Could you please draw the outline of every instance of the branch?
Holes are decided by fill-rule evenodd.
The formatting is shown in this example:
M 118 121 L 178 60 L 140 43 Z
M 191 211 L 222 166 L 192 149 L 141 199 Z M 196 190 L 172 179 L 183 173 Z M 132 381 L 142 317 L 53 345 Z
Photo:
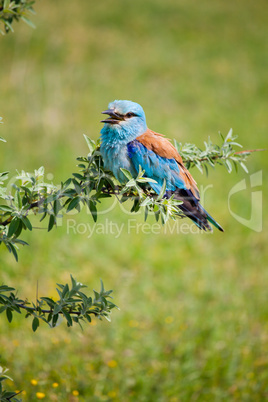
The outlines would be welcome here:
M 258 152 L 267 151 L 267 149 L 254 149 L 250 150 L 247 150 L 235 152 L 235 155 L 244 154 L 248 155 L 254 152 Z
M 131 212 L 137 212 L 141 207 L 144 211 L 145 221 L 149 213 L 153 213 L 157 221 L 160 219 L 164 225 L 169 218 L 185 217 L 178 207 L 181 202 L 165 196 L 166 189 L 165 182 L 159 195 L 153 191 L 150 185 L 153 180 L 144 176 L 144 171 L 140 170 L 137 177 L 133 177 L 127 170 L 122 169 L 127 183 L 123 185 L 118 183 L 110 171 L 104 170 L 103 161 L 99 149 L 99 144 L 84 135 L 89 151 L 87 157 L 77 157 L 79 171 L 75 173 L 63 183 L 56 186 L 44 181 L 45 174 L 44 167 L 40 168 L 33 173 L 22 172 L 18 174 L 10 190 L 6 184 L 8 177 L 8 172 L 0 173 L 0 200 L 2 200 L 0 207 L 0 244 L 4 243 L 9 250 L 18 260 L 17 247 L 26 244 L 20 237 L 24 230 L 32 230 L 32 225 L 30 220 L 31 214 L 40 215 L 40 221 L 47 219 L 48 232 L 57 225 L 57 220 L 74 209 L 80 212 L 82 206 L 86 206 L 90 212 L 94 221 L 97 221 L 97 208 L 103 198 L 116 196 L 121 203 L 128 200 L 133 203 Z M 235 147 L 242 146 L 236 142 L 231 129 L 225 138 L 221 135 L 222 141 L 221 145 L 214 145 L 210 139 L 204 143 L 205 149 L 201 149 L 192 144 L 175 144 L 182 157 L 185 164 L 188 169 L 196 166 L 201 172 L 205 170 L 208 174 L 208 166 L 214 167 L 218 164 L 224 165 L 230 173 L 233 167 L 237 170 L 239 165 L 247 172 L 245 162 L 250 154 L 259 150 L 243 151 L 236 151 Z
M 7 391 L 3 389 L 2 383 L 6 380 L 13 381 L 6 373 L 7 373 L 8 369 L 4 368 L 0 366 L 0 401 L 2 401 L 4 402 L 12 400 L 14 402 L 22 402 L 20 401 L 22 400 L 15 397 L 21 393 L 21 391 L 15 392 L 11 391 Z
M 234 147 L 241 147 L 243 146 L 236 141 L 237 136 L 234 136 L 231 128 L 225 139 L 220 132 L 220 135 L 223 143 L 220 145 L 213 144 L 209 137 L 208 142 L 204 142 L 205 147 L 204 151 L 194 145 L 188 143 L 183 145 L 175 141 L 175 146 L 179 152 L 183 159 L 188 170 L 195 165 L 203 174 L 204 168 L 208 175 L 208 166 L 215 167 L 216 164 L 220 164 L 225 166 L 230 174 L 231 173 L 233 166 L 236 170 L 239 165 L 248 173 L 245 163 L 249 155 L 254 152 L 263 151 L 263 149 L 236 151 Z
M 33 28 L 35 28 L 34 24 L 30 21 L 28 17 L 30 14 L 34 14 L 34 11 L 32 7 L 36 0 L 18 0 L 14 1 L 6 0 L 0 0 L 0 23 L 2 22 L 3 27 L 4 31 L 0 29 L 0 33 L 3 35 L 9 32 L 14 32 L 12 25 L 14 20 L 18 21 L 21 19 L 26 23 Z
M 68 284 L 58 284 L 57 292 L 59 296 L 59 300 L 55 301 L 51 298 L 47 297 L 42 297 L 36 300 L 36 303 L 30 303 L 26 300 L 19 299 L 13 292 L 15 289 L 4 285 L 0 286 L 0 313 L 6 312 L 7 319 L 10 323 L 13 318 L 13 313 L 15 312 L 20 314 L 22 309 L 26 310 L 26 317 L 33 317 L 32 326 L 33 332 L 38 328 L 40 319 L 52 327 L 56 327 L 60 314 L 66 321 L 68 326 L 72 326 L 75 322 L 81 326 L 81 321 L 86 321 L 91 322 L 91 314 L 101 319 L 105 318 L 110 321 L 111 310 L 116 307 L 109 299 L 112 291 L 106 291 L 101 280 L 101 288 L 100 292 L 94 291 L 94 299 L 81 292 L 81 288 L 85 288 L 86 286 L 78 282 L 71 276 L 71 289 Z

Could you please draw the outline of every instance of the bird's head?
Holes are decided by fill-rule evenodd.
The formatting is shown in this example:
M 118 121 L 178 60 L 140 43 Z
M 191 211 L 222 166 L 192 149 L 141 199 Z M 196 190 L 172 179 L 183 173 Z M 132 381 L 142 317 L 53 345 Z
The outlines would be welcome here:
M 108 109 L 101 113 L 106 114 L 110 116 L 101 122 L 105 123 L 103 128 L 101 131 L 102 137 L 107 137 L 108 136 L 110 140 L 125 142 L 129 142 L 133 140 L 137 137 L 145 132 L 147 128 L 145 114 L 142 107 L 137 103 L 131 101 L 125 100 L 115 100 L 109 104 Z

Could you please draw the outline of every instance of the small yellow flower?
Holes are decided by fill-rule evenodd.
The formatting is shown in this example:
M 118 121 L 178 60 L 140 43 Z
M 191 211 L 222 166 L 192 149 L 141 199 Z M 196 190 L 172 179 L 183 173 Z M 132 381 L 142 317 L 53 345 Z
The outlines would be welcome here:
M 172 323 L 174 320 L 175 319 L 171 316 L 167 316 L 165 319 L 165 322 L 168 324 Z
M 36 385 L 38 384 L 38 381 L 34 379 L 32 379 L 31 382 L 31 384 L 35 386 Z
M 135 320 L 130 320 L 129 322 L 129 326 L 133 328 L 135 328 L 139 326 L 139 322 Z
M 41 392 L 37 392 L 36 395 L 37 399 L 41 399 L 45 398 L 45 393 Z
M 60 385 L 56 382 L 54 382 L 52 385 L 53 388 L 56 388 Z
M 116 391 L 112 390 L 113 391 L 109 391 L 107 395 L 109 396 L 107 397 L 114 398 L 115 398 L 117 394 Z
M 26 395 L 27 392 L 24 390 L 20 393 L 23 395 Z
M 13 340 L 13 345 L 17 347 L 20 345 L 20 342 L 16 339 Z
M 115 360 L 111 360 L 107 362 L 108 367 L 113 368 L 117 366 L 117 362 Z
M 94 365 L 91 363 L 87 363 L 86 365 L 86 369 L 90 371 L 93 371 L 94 369 Z
M 79 395 L 79 391 L 77 390 L 73 390 L 72 393 L 74 396 L 78 396 Z

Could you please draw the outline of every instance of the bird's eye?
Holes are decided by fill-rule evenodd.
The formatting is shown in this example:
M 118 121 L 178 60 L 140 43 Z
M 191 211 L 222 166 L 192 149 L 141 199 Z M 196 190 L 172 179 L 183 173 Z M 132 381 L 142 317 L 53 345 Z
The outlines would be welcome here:
M 126 115 L 127 118 L 131 118 L 131 117 L 135 116 L 135 114 L 131 112 L 128 112 Z

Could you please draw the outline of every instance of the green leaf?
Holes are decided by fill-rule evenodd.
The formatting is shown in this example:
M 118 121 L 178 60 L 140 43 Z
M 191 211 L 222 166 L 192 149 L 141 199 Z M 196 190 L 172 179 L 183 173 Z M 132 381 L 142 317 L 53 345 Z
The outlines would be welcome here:
M 62 185 L 62 188 L 65 189 L 71 184 L 72 180 L 72 178 L 67 179 Z
M 50 308 L 54 308 L 55 304 L 56 304 L 54 300 L 48 297 L 41 297 L 41 300 L 45 301 Z
M 7 402 L 5 401 L 10 401 L 11 399 L 16 402 L 20 402 L 19 401 L 16 397 L 15 401 L 13 398 L 18 394 L 16 392 L 12 391 L 4 391 L 3 395 L 1 396 L 4 398 L 0 400 Z
M 83 134 L 84 137 L 88 146 L 89 150 L 89 153 L 91 156 L 96 147 L 96 143 L 87 136 L 88 135 Z
M 15 288 L 4 285 L 1 285 L 0 288 L 0 294 L 1 292 L 14 291 L 15 289 Z
M 6 25 L 6 29 L 12 31 L 10 32 L 14 32 L 14 31 L 10 23 L 6 20 L 4 20 L 4 24 Z
M 76 287 L 77 283 L 75 279 L 74 279 L 72 275 L 70 275 L 71 279 L 72 287 L 72 289 Z
M 8 228 L 8 232 L 7 236 L 10 237 L 16 232 L 19 226 L 20 220 L 18 217 L 14 217 L 11 221 Z
M 100 279 L 101 286 L 100 293 L 101 294 L 103 294 L 105 292 L 104 285 L 102 279 Z
M 54 314 L 53 312 L 52 323 L 52 327 L 55 327 L 57 323 L 59 316 L 59 314 Z
M 93 201 L 90 200 L 88 204 L 88 207 L 91 213 L 92 217 L 95 223 L 97 220 L 97 210 L 96 206 Z
M 44 220 L 47 214 L 47 212 L 44 212 L 40 220 L 40 222 Z
M 129 170 L 122 168 L 119 169 L 123 172 L 123 173 L 125 176 L 129 181 L 133 179 L 133 178 L 130 172 L 129 171 Z
M 55 221 L 55 216 L 51 214 L 49 220 L 48 228 L 48 232 L 51 231 L 54 226 L 56 219 Z
M 140 183 L 157 183 L 157 181 L 153 179 L 146 177 L 142 177 L 136 180 L 136 181 Z
M 81 181 L 85 180 L 85 177 L 78 173 L 73 173 L 73 176 L 77 179 Z M 85 168 L 84 164 L 83 167 Z
M 18 261 L 18 256 L 15 246 L 10 242 L 5 245 L 9 248 L 9 250 L 14 256 L 16 261 Z
M 91 321 L 91 318 L 89 314 L 85 314 L 85 316 L 88 322 L 91 323 L 92 319 Z
M 36 317 L 35 316 L 32 322 L 32 328 L 33 332 L 35 332 L 39 326 L 40 325 L 39 323 L 39 319 Z
M 14 240 L 13 238 L 13 243 L 15 243 L 23 245 L 29 245 L 28 243 L 20 239 L 15 238 Z M 19 234 L 17 233 L 21 230 L 20 228 L 20 226 L 16 233 L 17 236 Z M 21 226 L 22 228 L 22 225 Z
M 144 219 L 145 223 L 147 221 L 149 210 L 147 206 L 145 206 L 144 211 L 145 214 Z
M 53 316 L 57 316 L 58 314 L 62 309 L 62 305 L 60 304 L 56 304 L 55 308 L 54 306 Z
M 9 171 L 5 171 L 5 172 L 0 173 L 0 179 L 3 180 L 7 180 L 8 178 Z
M 239 162 L 240 164 L 240 165 L 246 173 L 250 173 L 249 172 L 246 166 L 243 162 Z
M 166 191 L 166 180 L 164 179 L 162 187 L 160 192 L 157 198 L 157 201 L 162 200 L 162 198 L 163 198 Z
M 0 314 L 4 312 L 5 311 L 7 307 L 5 306 L 1 306 L 0 309 Z
M 32 28 L 34 29 L 36 28 L 33 22 L 24 16 L 21 16 L 21 19 Z
M 61 203 L 57 198 L 54 202 L 53 208 L 54 212 L 54 214 L 56 217 L 61 209 Z
M 29 217 L 23 216 L 21 219 L 24 224 L 28 230 L 32 231 L 32 225 L 28 218 Z
M 74 183 L 75 190 L 78 195 L 81 194 L 82 190 L 82 188 L 79 184 L 76 179 L 72 179 L 73 185 Z
M 133 204 L 132 209 L 131 207 L 131 212 L 138 212 L 138 211 L 140 207 L 140 203 L 138 198 L 135 198 Z
M 10 324 L 12 321 L 13 316 L 11 308 L 8 307 L 6 310 L 6 315 L 9 322 Z
M 70 203 L 68 205 L 67 209 L 67 213 L 73 209 L 76 208 L 80 201 L 80 197 L 78 196 L 76 196 L 76 197 L 72 199 Z
M 11 212 L 14 210 L 12 208 L 6 205 L 0 205 L 0 210 L 7 212 Z
M 66 298 L 65 297 L 68 293 L 69 292 L 69 288 L 68 284 L 65 284 L 65 285 L 62 291 L 62 298 Z
M 17 189 L 15 196 L 15 203 L 18 209 L 21 209 L 22 207 L 22 200 L 20 195 L 20 191 L 18 190 Z
M 62 310 L 62 312 L 67 321 L 70 327 L 71 325 L 72 327 L 72 318 L 70 314 L 64 310 Z
M 225 163 L 228 173 L 231 173 L 232 171 L 232 166 L 231 162 L 227 159 L 226 158 Z
M 232 140 L 233 132 L 232 128 L 231 128 L 228 133 L 225 139 L 226 142 L 228 142 Z
M 10 0 L 4 0 L 3 8 L 6 9 L 8 9 L 10 5 Z

